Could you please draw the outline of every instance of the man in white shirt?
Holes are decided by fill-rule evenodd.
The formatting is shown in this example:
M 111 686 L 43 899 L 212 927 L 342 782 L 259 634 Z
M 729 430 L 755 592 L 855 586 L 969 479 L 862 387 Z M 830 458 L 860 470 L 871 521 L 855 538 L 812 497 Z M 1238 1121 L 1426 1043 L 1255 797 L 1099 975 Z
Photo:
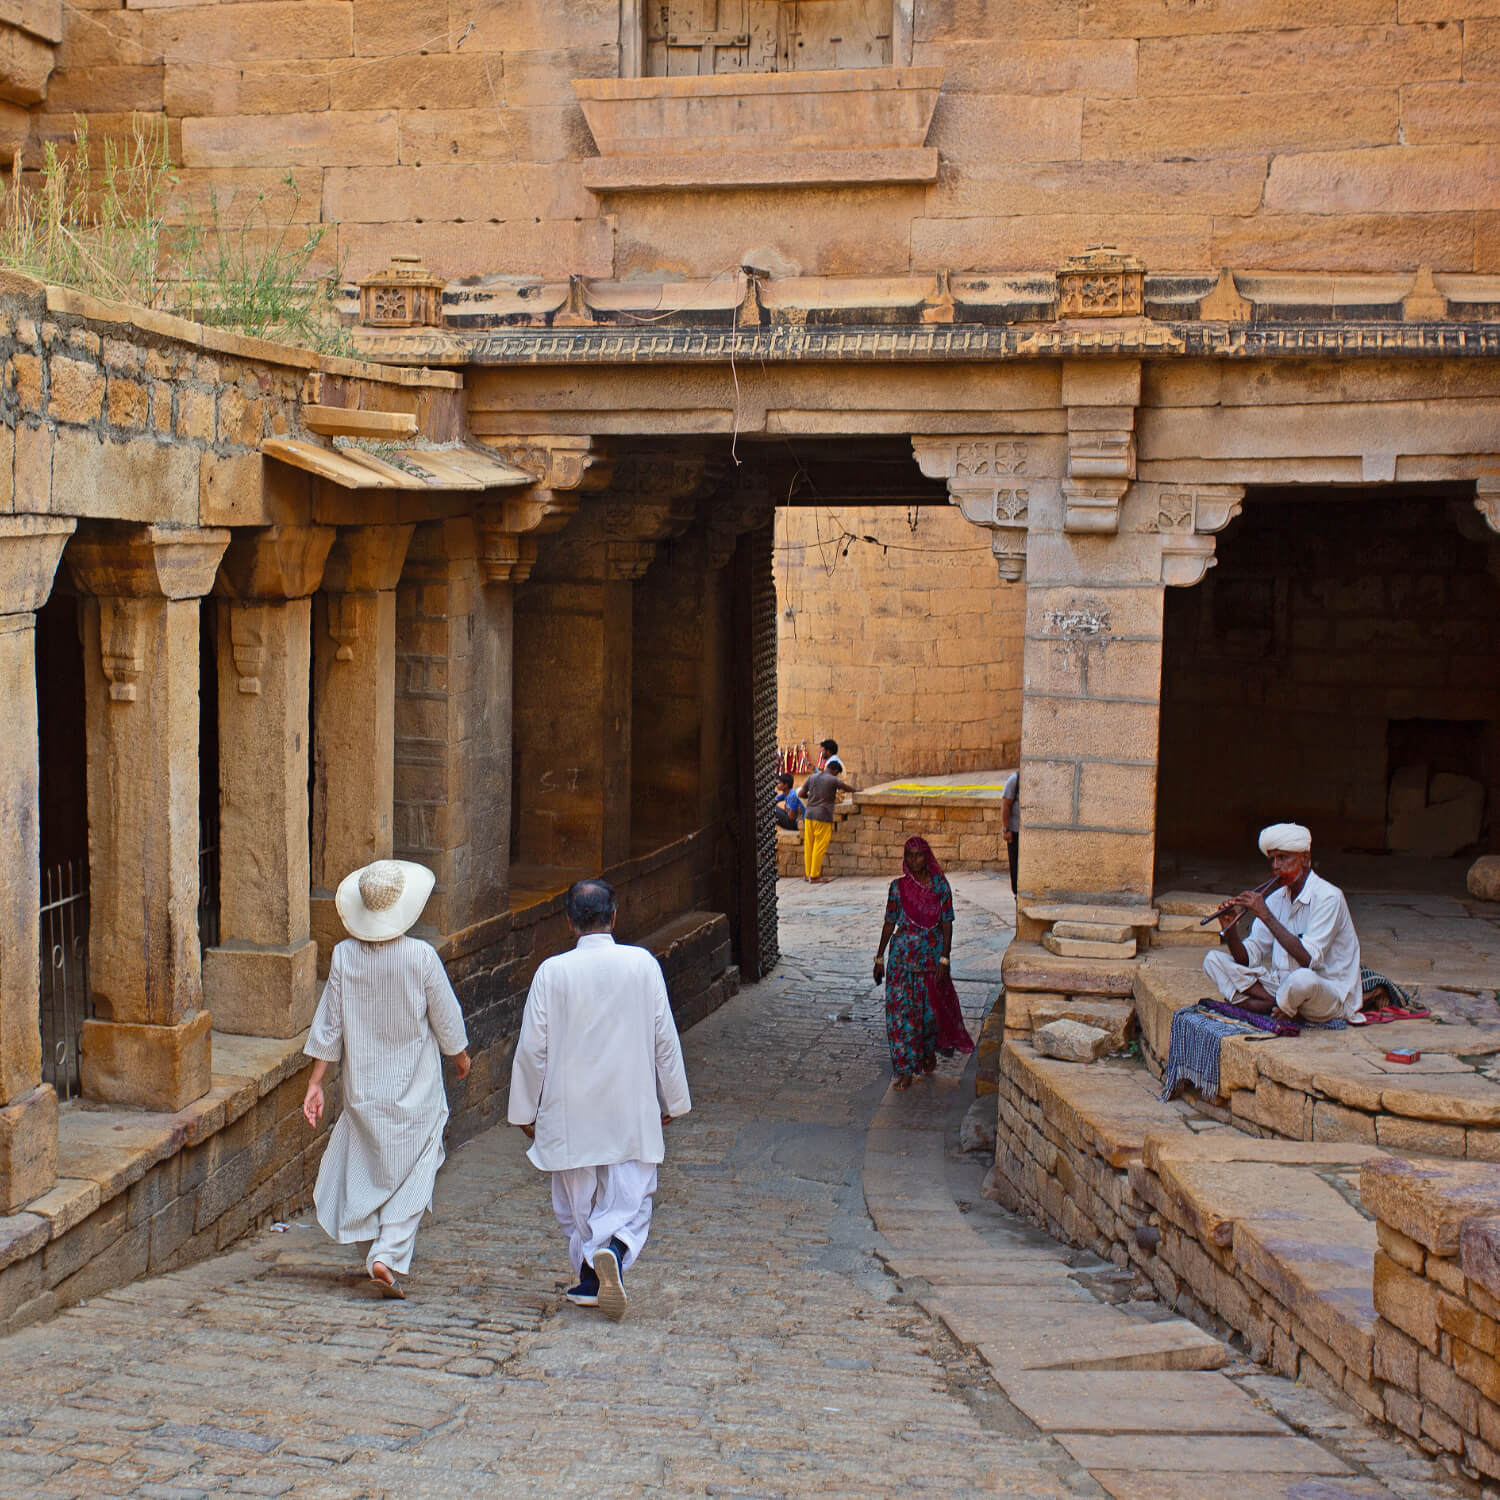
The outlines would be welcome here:
M 513 1066 L 507 1118 L 533 1140 L 527 1156 L 537 1168 L 552 1173 L 553 1210 L 566 1237 L 577 1283 L 566 1295 L 576 1305 L 600 1307 L 613 1321 L 624 1317 L 627 1302 L 623 1276 L 646 1243 L 659 1164 L 664 1156 L 663 1126 L 691 1109 L 680 1044 L 660 966 L 650 951 L 614 942 L 616 896 L 606 880 L 577 881 L 566 894 L 565 910 L 577 943 L 572 951 L 544 960 L 535 974 L 527 1000 Z
M 1255 1012 L 1318 1023 L 1359 1015 L 1362 1003 L 1359 944 L 1342 891 L 1311 870 L 1311 833 L 1301 824 L 1272 824 L 1260 833 L 1259 845 L 1280 885 L 1266 897 L 1255 890 L 1242 892 L 1220 917 L 1221 937 L 1229 951 L 1212 950 L 1204 957 L 1204 970 L 1224 998 Z M 1255 915 L 1248 937 L 1241 939 L 1234 926 L 1244 910 Z

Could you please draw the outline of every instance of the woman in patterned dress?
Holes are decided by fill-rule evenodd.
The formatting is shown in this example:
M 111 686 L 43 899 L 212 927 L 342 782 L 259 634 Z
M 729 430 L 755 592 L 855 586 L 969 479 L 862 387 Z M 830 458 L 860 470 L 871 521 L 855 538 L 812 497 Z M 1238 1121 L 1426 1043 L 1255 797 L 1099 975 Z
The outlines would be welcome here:
M 887 1030 L 896 1090 L 909 1089 L 916 1074 L 934 1072 L 938 1052 L 972 1052 L 974 1046 L 963 1024 L 949 970 L 954 911 L 951 889 L 925 838 L 914 836 L 905 842 L 902 876 L 891 883 L 874 969 L 875 983 L 885 981 Z M 890 951 L 889 979 L 884 961 L 888 944 Z

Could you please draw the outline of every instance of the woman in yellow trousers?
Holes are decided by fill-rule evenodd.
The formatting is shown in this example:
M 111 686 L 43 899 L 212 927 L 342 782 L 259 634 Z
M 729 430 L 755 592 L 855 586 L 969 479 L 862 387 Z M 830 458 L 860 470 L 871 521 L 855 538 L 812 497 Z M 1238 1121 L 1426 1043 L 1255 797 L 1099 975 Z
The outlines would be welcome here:
M 843 769 L 841 761 L 836 757 L 828 761 L 825 768 L 809 775 L 800 793 L 803 806 L 804 869 L 807 882 L 816 882 L 826 878 L 821 875 L 822 864 L 830 843 L 833 829 L 835 799 L 839 791 L 853 793 L 855 789 L 838 778 Z

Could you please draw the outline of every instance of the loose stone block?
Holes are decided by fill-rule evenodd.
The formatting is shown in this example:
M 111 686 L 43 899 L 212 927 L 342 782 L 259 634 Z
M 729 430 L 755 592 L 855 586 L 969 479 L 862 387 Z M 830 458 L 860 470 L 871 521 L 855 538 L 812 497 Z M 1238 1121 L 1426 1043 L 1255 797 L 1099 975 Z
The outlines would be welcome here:
M 1055 930 L 1042 935 L 1042 944 L 1048 951 L 1063 957 L 1075 958 L 1116 959 L 1128 960 L 1135 956 L 1136 944 L 1133 936 L 1125 941 L 1091 941 L 1057 935 Z
M 1060 1020 L 1049 1023 L 1033 1032 L 1033 1045 L 1041 1055 L 1064 1061 L 1091 1062 L 1105 1053 L 1110 1046 L 1110 1034 L 1103 1029 L 1068 1020 Z
M 1060 921 L 1053 924 L 1052 933 L 1055 938 L 1115 944 L 1134 942 L 1134 929 L 1130 925 L 1119 923 L 1097 923 L 1078 921 Z
M 1478 899 L 1488 901 L 1500 901 L 1500 855 L 1486 855 L 1475 860 L 1468 870 L 1466 882 L 1469 893 Z

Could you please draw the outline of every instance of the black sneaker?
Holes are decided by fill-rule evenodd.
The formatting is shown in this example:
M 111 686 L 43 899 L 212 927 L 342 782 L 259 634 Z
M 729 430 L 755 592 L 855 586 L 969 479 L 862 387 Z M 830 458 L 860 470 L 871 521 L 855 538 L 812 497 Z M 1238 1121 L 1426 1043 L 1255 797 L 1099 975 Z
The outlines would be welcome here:
M 588 1265 L 584 1264 L 580 1269 L 580 1282 L 566 1292 L 567 1300 L 575 1305 L 587 1307 L 599 1306 L 599 1279 Z
M 595 1253 L 594 1271 L 598 1279 L 596 1303 L 611 1321 L 620 1321 L 624 1317 L 628 1301 L 623 1282 L 623 1264 L 628 1248 L 616 1237 L 611 1240 L 609 1245 Z

